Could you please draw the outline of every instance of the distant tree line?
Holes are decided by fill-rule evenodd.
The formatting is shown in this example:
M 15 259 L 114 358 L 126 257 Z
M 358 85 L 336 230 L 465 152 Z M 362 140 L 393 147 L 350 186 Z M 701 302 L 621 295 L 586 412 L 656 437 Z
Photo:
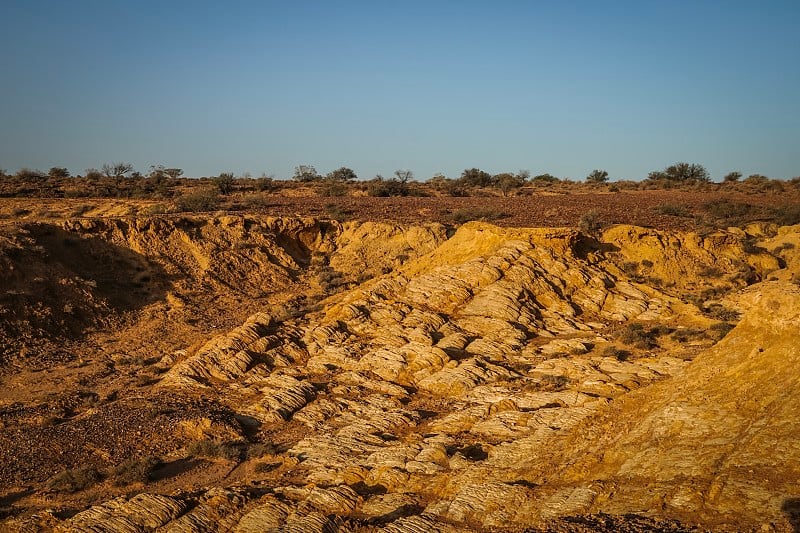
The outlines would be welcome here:
M 529 190 L 578 185 L 578 181 L 545 173 L 533 175 L 526 170 L 493 174 L 475 167 L 464 169 L 458 177 L 451 178 L 439 173 L 424 181 L 417 181 L 411 169 L 397 169 L 389 179 L 379 174 L 370 179 L 363 180 L 350 168 L 343 166 L 321 175 L 313 165 L 297 165 L 289 179 L 282 180 L 266 173 L 255 179 L 248 174 L 237 176 L 231 172 L 223 172 L 215 176 L 187 179 L 181 168 L 153 164 L 145 174 L 138 172 L 131 163 L 111 162 L 96 168 L 88 168 L 81 174 L 73 176 L 67 168 L 57 166 L 45 171 L 23 167 L 12 175 L 0 170 L 0 195 L 9 196 L 17 195 L 127 197 L 172 198 L 184 188 L 205 187 L 212 193 L 224 196 L 237 192 L 273 192 L 283 188 L 310 187 L 321 196 L 343 196 L 357 191 L 372 197 L 430 195 L 467 196 L 477 194 L 500 194 L 511 197 L 524 188 Z M 610 182 L 609 171 L 595 168 L 580 181 L 588 187 L 605 187 L 611 190 L 643 188 L 697 187 L 712 183 L 710 175 L 705 166 L 695 163 L 679 162 L 649 173 L 645 179 L 637 182 L 618 179 Z M 732 171 L 722 177 L 722 184 L 737 185 L 764 190 L 778 190 L 782 183 L 800 184 L 800 177 L 784 182 L 778 182 L 760 174 L 752 174 L 745 179 L 740 171 Z

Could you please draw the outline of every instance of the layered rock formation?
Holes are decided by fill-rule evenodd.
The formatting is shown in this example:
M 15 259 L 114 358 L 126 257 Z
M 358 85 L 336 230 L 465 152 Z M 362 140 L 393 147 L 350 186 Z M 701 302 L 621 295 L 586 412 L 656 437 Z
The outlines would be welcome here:
M 159 394 L 201 395 L 226 406 L 242 424 L 240 447 L 263 442 L 274 446 L 253 459 L 240 453 L 223 476 L 201 491 L 158 495 L 158 482 L 132 497 L 121 497 L 95 505 L 66 519 L 41 515 L 39 521 L 65 531 L 455 531 L 516 530 L 535 527 L 580 530 L 581 524 L 603 524 L 596 529 L 685 531 L 694 523 L 721 530 L 790 527 L 800 448 L 794 445 L 800 384 L 794 373 L 800 289 L 790 282 L 797 229 L 764 231 L 758 244 L 753 233 L 728 231 L 702 237 L 627 227 L 611 228 L 598 242 L 570 229 L 502 229 L 476 222 L 463 226 L 449 240 L 437 226 L 410 230 L 386 226 L 348 226 L 326 229 L 302 221 L 292 245 L 284 241 L 270 259 L 288 280 L 317 262 L 347 278 L 331 296 L 301 310 L 269 305 L 227 333 L 162 358 Z M 757 283 L 727 301 L 745 317 L 722 341 L 706 332 L 719 321 L 689 302 L 691 291 L 749 284 Z M 175 438 L 187 442 L 212 435 L 198 425 L 197 432 L 175 427 Z M 633 323 L 632 333 L 649 336 L 639 345 L 620 334 Z M 244 220 L 225 226 L 252 233 Z M 648 275 L 663 280 L 658 288 L 646 283 Z M 34 523 L 26 518 L 13 523 L 19 528 Z M 562 522 L 563 517 L 581 517 L 582 522 Z M 713 267 L 723 275 L 704 276 Z M 626 263 L 638 262 L 635 274 Z

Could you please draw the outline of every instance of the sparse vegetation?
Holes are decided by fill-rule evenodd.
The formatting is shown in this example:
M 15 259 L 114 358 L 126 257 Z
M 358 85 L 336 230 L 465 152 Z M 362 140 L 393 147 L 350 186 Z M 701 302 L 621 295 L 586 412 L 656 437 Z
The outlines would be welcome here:
M 276 451 L 274 445 L 267 443 L 257 443 L 251 444 L 247 447 L 246 455 L 247 459 L 257 459 L 262 457 L 266 455 L 274 455 Z
M 388 179 L 388 180 L 379 175 L 367 182 L 367 192 L 369 196 L 378 197 L 408 196 L 410 191 L 407 183 L 395 178 Z
M 190 455 L 209 458 L 219 458 L 233 461 L 241 458 L 242 453 L 239 447 L 233 444 L 215 440 L 200 440 L 192 443 L 187 450 Z
M 554 392 L 565 389 L 570 383 L 570 381 L 568 377 L 561 375 L 544 374 L 540 377 L 539 386 L 539 390 Z
M 621 349 L 613 345 L 609 345 L 603 350 L 602 355 L 606 357 L 612 357 L 616 359 L 621 362 L 629 360 L 632 356 L 631 352 L 626 350 Z
M 603 222 L 600 213 L 596 210 L 590 210 L 582 215 L 579 222 L 579 227 L 581 231 L 589 235 L 595 235 L 603 228 Z
M 662 171 L 653 171 L 648 175 L 648 179 L 654 181 L 683 182 L 708 182 L 710 178 L 708 171 L 701 164 L 692 164 L 681 162 L 669 166 Z
M 153 456 L 147 456 L 139 458 L 130 459 L 122 463 L 113 469 L 114 484 L 120 486 L 139 482 L 144 483 L 150 480 L 153 470 L 162 464 L 161 458 Z
M 796 205 L 790 206 L 780 206 L 773 209 L 773 219 L 778 225 L 785 226 L 800 224 L 800 206 Z
M 735 326 L 728 322 L 720 322 L 711 325 L 709 329 L 712 335 L 714 335 L 716 341 L 720 340 L 726 336 Z
M 622 330 L 618 332 L 616 338 L 621 342 L 628 345 L 632 345 L 638 349 L 647 350 L 658 347 L 658 337 L 671 333 L 673 330 L 667 326 L 659 325 L 647 328 L 641 323 L 629 323 Z
M 220 201 L 217 190 L 206 188 L 195 191 L 189 192 L 179 197 L 176 201 L 176 207 L 179 212 L 194 212 L 211 211 L 218 208 Z
M 737 221 L 741 221 L 755 213 L 756 209 L 753 205 L 746 203 L 724 199 L 707 202 L 702 208 L 712 217 L 733 224 Z
M 212 179 L 213 184 L 215 185 L 219 193 L 223 195 L 228 195 L 233 191 L 235 182 L 235 177 L 233 173 L 221 173 L 216 177 Z
M 330 219 L 335 220 L 341 222 L 351 218 L 352 212 L 334 203 L 330 203 L 325 205 L 325 210 L 326 214 Z
M 608 172 L 604 170 L 599 170 L 595 169 L 586 178 L 586 183 L 604 183 L 608 181 Z
M 460 209 L 453 212 L 447 217 L 452 223 L 461 224 L 471 221 L 489 221 L 501 219 L 506 217 L 509 215 L 504 212 L 489 208 L 476 208 L 472 209 Z
M 688 217 L 692 216 L 688 209 L 684 206 L 676 204 L 661 204 L 654 209 L 659 214 L 670 216 L 679 217 Z
M 73 469 L 66 469 L 49 480 L 48 486 L 52 491 L 72 493 L 87 489 L 98 482 L 102 480 L 102 474 L 95 468 L 91 466 L 86 466 Z
M 720 304 L 714 303 L 703 309 L 702 309 L 705 314 L 710 317 L 725 322 L 735 322 L 739 320 L 740 314 L 738 311 L 727 308 Z

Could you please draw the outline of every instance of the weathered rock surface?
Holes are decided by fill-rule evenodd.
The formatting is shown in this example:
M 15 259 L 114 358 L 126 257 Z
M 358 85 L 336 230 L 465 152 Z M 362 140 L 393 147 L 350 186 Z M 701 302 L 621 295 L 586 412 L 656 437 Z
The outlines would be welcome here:
M 203 395 L 226 406 L 242 424 L 239 455 L 212 488 L 159 496 L 156 482 L 139 496 L 115 498 L 57 522 L 61 530 L 180 531 L 475 531 L 581 527 L 608 519 L 607 530 L 624 529 L 618 518 L 630 514 L 628 525 L 679 531 L 683 526 L 662 518 L 724 530 L 791 527 L 786 510 L 798 496 L 800 446 L 796 446 L 800 382 L 796 376 L 800 289 L 789 281 L 797 257 L 791 246 L 797 229 L 763 234 L 761 248 L 749 245 L 750 233 L 731 231 L 702 237 L 627 227 L 612 228 L 598 243 L 571 229 L 502 229 L 479 223 L 466 224 L 447 240 L 438 226 L 410 230 L 389 226 L 322 227 L 311 222 L 273 222 L 281 231 L 269 238 L 285 252 L 270 259 L 288 279 L 319 261 L 349 279 L 330 297 L 293 315 L 267 307 L 227 333 L 163 358 L 157 389 L 162 394 Z M 745 317 L 721 342 L 700 335 L 715 322 L 686 301 L 691 291 L 768 279 L 728 299 Z M 175 428 L 183 438 L 198 440 L 214 434 L 211 421 Z M 649 336 L 640 348 L 621 338 L 629 323 L 640 326 L 632 332 Z M 244 452 L 254 442 L 274 443 L 274 448 L 253 459 Z M 215 273 L 214 254 L 186 252 Z M 255 231 L 244 219 L 218 223 L 239 232 Z M 723 272 L 722 282 L 700 279 L 711 266 Z M 647 276 L 662 279 L 661 288 L 647 285 Z M 562 518 L 585 517 L 573 527 Z M 679 340 L 695 334 L 696 343 Z M 638 271 L 624 265 L 636 260 Z

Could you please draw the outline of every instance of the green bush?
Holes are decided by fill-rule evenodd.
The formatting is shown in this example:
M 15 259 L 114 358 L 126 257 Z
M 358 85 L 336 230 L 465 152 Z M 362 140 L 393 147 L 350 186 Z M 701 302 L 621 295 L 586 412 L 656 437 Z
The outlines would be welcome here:
M 204 188 L 198 190 L 185 193 L 176 200 L 176 206 L 179 212 L 194 212 L 211 211 L 215 210 L 219 207 L 220 201 L 219 195 L 217 191 L 211 188 Z
M 219 176 L 212 178 L 212 181 L 221 195 L 228 195 L 233 191 L 235 183 L 235 179 L 234 174 L 230 173 L 221 173 Z
M 382 197 L 405 196 L 409 196 L 409 187 L 407 183 L 396 178 L 384 179 L 381 177 L 377 177 L 367 182 L 367 195 L 374 197 Z

